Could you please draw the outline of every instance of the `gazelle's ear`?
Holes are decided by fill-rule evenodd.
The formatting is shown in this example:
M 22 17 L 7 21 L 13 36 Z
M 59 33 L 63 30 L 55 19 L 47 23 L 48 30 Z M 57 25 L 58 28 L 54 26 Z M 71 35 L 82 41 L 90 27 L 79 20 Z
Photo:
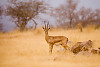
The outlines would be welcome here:
M 50 29 L 49 27 L 48 30 Z
M 42 28 L 44 29 L 43 25 Z

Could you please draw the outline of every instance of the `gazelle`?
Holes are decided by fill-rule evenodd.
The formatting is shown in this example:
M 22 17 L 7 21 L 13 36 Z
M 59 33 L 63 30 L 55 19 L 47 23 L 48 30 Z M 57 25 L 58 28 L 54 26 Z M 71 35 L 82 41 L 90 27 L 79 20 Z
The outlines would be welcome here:
M 68 38 L 64 36 L 49 36 L 48 33 L 49 28 L 50 29 L 49 25 L 49 21 L 46 25 L 45 23 L 45 27 L 43 27 L 43 28 L 45 32 L 45 39 L 49 45 L 49 51 L 51 55 L 52 53 L 53 45 L 57 44 L 55 43 L 61 43 L 58 45 L 62 45 L 64 47 L 65 51 L 66 51 L 66 49 L 70 47 L 67 46 Z

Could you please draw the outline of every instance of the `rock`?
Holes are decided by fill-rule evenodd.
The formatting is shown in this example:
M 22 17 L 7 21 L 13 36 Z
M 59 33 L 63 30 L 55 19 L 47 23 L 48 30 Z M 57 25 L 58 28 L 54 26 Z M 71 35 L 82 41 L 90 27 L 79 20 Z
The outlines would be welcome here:
M 98 50 L 94 49 L 92 49 L 91 52 L 93 54 L 97 54 L 98 52 Z
M 89 48 L 92 48 L 92 41 L 90 40 L 83 42 L 77 42 L 75 45 L 71 47 L 71 51 L 75 54 L 79 53 L 81 51 L 89 51 Z

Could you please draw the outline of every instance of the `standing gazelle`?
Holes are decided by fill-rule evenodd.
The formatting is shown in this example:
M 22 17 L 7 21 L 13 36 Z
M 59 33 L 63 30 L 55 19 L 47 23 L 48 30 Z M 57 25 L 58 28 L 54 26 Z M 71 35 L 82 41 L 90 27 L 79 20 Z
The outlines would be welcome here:
M 44 25 L 46 26 L 44 27 L 43 28 L 45 32 L 45 39 L 49 45 L 49 51 L 51 55 L 52 53 L 53 45 L 57 44 L 55 43 L 61 43 L 58 45 L 62 45 L 63 46 L 65 50 L 70 47 L 67 46 L 68 38 L 64 36 L 50 36 L 48 35 L 48 31 L 50 28 L 49 27 L 49 23 L 48 23 Z

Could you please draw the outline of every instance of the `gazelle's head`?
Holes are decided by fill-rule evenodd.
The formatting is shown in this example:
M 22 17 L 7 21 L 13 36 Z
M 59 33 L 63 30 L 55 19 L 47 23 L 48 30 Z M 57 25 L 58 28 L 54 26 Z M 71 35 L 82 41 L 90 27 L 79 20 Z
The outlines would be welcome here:
M 44 21 L 45 26 L 43 27 L 42 27 L 45 32 L 45 34 L 48 34 L 48 30 L 50 29 L 49 25 L 49 21 L 47 24 L 46 21 Z

